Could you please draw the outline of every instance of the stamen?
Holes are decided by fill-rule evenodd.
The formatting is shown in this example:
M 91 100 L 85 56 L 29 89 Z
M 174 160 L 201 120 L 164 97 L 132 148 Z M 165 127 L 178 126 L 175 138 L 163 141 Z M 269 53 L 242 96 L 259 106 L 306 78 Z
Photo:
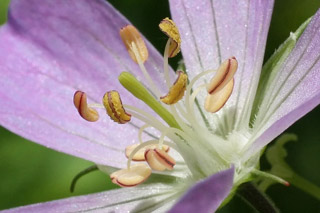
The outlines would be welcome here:
M 143 63 L 139 54 L 139 52 L 135 44 L 133 42 L 132 46 L 132 50 L 135 55 L 138 62 L 139 67 L 143 74 L 150 88 L 149 88 L 155 97 L 159 97 L 160 95 L 160 94 L 159 90 L 149 74 L 146 69 Z
M 156 144 L 151 144 L 153 145 L 148 145 L 140 149 L 136 152 L 132 158 L 133 161 L 145 161 L 145 157 L 144 155 L 146 150 L 150 149 L 154 149 L 158 147 L 158 145 Z M 127 146 L 125 150 L 125 154 L 127 158 L 129 158 L 131 154 L 140 144 L 132 144 L 134 145 Z M 163 145 L 162 148 L 165 152 L 168 152 L 170 150 L 169 146 L 165 145 Z
M 212 113 L 219 111 L 225 104 L 231 95 L 233 90 L 234 84 L 234 79 L 232 79 L 224 88 L 218 91 L 213 93 L 212 95 L 208 94 L 205 101 L 205 110 Z
M 136 55 L 133 50 L 133 44 L 134 44 L 136 48 L 142 62 L 143 64 L 148 58 L 148 51 L 146 46 L 142 37 L 138 31 L 135 27 L 131 25 L 127 25 L 120 30 L 120 35 L 122 39 L 122 40 L 126 47 L 129 53 L 131 58 L 137 63 L 139 63 L 139 61 L 136 57 Z
M 187 76 L 183 71 L 178 71 L 178 76 L 172 87 L 169 89 L 169 93 L 167 95 L 160 97 L 160 100 L 164 103 L 171 105 L 176 103 L 180 100 L 181 100 L 184 95 L 185 89 L 186 91 L 188 77 Z
M 148 123 L 148 125 L 149 125 L 157 130 L 162 131 L 167 128 L 162 122 L 158 120 L 158 118 L 145 111 L 133 106 L 128 105 L 124 105 L 124 106 L 131 115 L 136 118 L 143 122 Z
M 142 136 L 143 131 L 147 128 L 152 126 L 148 125 L 150 124 L 146 124 L 142 126 L 139 130 L 138 136 L 139 142 L 141 145 L 143 143 Z
M 118 92 L 113 90 L 106 93 L 105 94 L 103 98 L 103 104 L 106 109 L 107 113 L 113 121 L 114 121 L 120 124 L 124 124 L 130 121 L 131 119 L 131 115 L 127 113 L 123 107 L 120 97 L 120 96 Z
M 85 93 L 81 91 L 76 91 L 73 98 L 74 104 L 77 109 L 79 113 L 82 118 L 88 121 L 93 122 L 97 121 L 99 119 L 99 115 L 97 111 L 96 110 L 89 107 L 87 103 L 87 97 Z
M 149 165 L 153 170 L 160 171 L 164 171 L 165 169 L 172 170 L 174 166 L 176 163 L 174 159 L 168 154 L 163 150 L 157 148 L 155 149 L 150 149 L 146 150 L 145 155 L 145 159 Z
M 149 177 L 151 173 L 151 170 L 146 164 L 140 163 L 132 166 L 132 168 L 119 170 L 115 172 L 110 175 L 112 182 L 122 187 L 132 187 L 142 183 L 143 182 Z
M 169 58 L 176 56 L 180 51 L 180 46 L 181 42 L 180 35 L 178 29 L 175 24 L 171 19 L 167 18 L 166 18 L 162 20 L 159 25 L 160 30 L 164 33 L 171 39 L 169 47 L 169 52 L 168 57 L 171 57 Z
M 215 72 L 215 70 L 209 70 L 201 73 L 194 77 L 190 82 L 187 87 L 185 98 L 186 108 L 186 110 L 189 115 L 187 118 L 189 119 L 189 122 L 196 123 L 196 119 L 194 115 L 194 112 L 193 107 L 190 106 L 194 103 L 190 100 L 190 98 L 192 93 L 192 89 L 196 82 L 201 78 L 204 76 L 213 72 Z
M 212 94 L 217 92 L 224 88 L 233 78 L 233 76 L 234 76 L 238 66 L 238 63 L 235 57 L 233 57 L 223 62 L 218 69 L 216 75 L 212 78 L 210 83 L 208 85 L 207 90 L 209 94 Z
M 190 114 L 191 115 L 194 117 L 195 117 L 194 111 L 194 107 L 196 99 L 196 97 L 207 85 L 205 84 L 203 84 L 199 86 L 193 91 L 188 103 L 186 104 L 189 104 Z

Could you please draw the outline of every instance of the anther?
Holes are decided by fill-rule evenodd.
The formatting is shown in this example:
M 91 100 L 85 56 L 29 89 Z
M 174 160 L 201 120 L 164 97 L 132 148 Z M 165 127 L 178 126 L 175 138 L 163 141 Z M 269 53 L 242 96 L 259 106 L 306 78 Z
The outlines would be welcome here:
M 170 105 L 177 103 L 180 99 L 181 100 L 184 95 L 187 85 L 188 78 L 186 74 L 182 71 L 178 71 L 178 76 L 176 80 L 169 90 L 168 94 L 159 98 L 164 103 Z
M 120 30 L 120 35 L 122 39 L 122 40 L 126 47 L 133 61 L 136 61 L 134 62 L 139 63 L 139 61 L 137 57 L 136 56 L 135 52 L 139 54 L 139 57 L 142 63 L 144 63 L 148 58 L 148 51 L 144 41 L 142 37 L 138 31 L 135 27 L 131 25 L 127 25 Z M 133 48 L 136 48 L 137 50 L 138 51 L 134 51 Z
M 113 121 L 118 122 L 116 123 L 123 124 L 129 122 L 131 119 L 131 115 L 127 113 L 123 107 L 120 97 L 119 93 L 118 92 L 113 90 L 106 93 L 105 94 L 103 98 L 103 104 L 106 109 L 107 113 Z
M 162 20 L 159 25 L 160 30 L 168 36 L 171 40 L 171 42 L 169 48 L 169 52 L 168 57 L 170 57 L 170 58 L 175 56 L 180 52 L 180 48 L 181 42 L 180 35 L 178 29 L 175 24 L 171 19 L 167 18 L 166 18 Z
M 87 101 L 87 97 L 85 93 L 81 91 L 76 91 L 73 98 L 74 104 L 77 109 L 79 113 L 82 118 L 88 121 L 93 122 L 97 121 L 99 119 L 99 115 L 97 111 L 96 110 L 89 107 L 88 106 Z
M 145 164 L 143 163 L 139 163 L 132 166 L 128 169 L 125 169 L 119 170 L 115 172 L 110 175 L 112 182 L 122 187 L 132 187 L 142 183 L 143 182 L 150 176 L 151 172 L 151 169 Z
M 145 159 L 149 165 L 153 170 L 160 171 L 164 171 L 165 169 L 172 170 L 174 166 L 176 163 L 174 159 L 168 154 L 163 150 L 157 149 L 157 148 L 155 149 L 150 149 L 146 150 L 145 155 Z
M 232 57 L 223 62 L 218 69 L 216 74 L 211 80 L 207 87 L 207 91 L 209 94 L 213 94 L 219 91 L 225 87 L 233 78 L 233 76 L 234 76 L 238 66 L 238 63 L 235 57 Z
M 145 151 L 148 149 L 153 149 L 157 148 L 158 145 L 156 144 L 152 145 L 149 145 L 142 148 L 137 151 L 132 158 L 133 161 L 145 161 Z M 134 145 L 127 146 L 125 150 L 126 157 L 129 158 L 130 155 L 136 147 L 140 145 L 141 144 L 132 144 Z M 170 148 L 166 145 L 163 145 L 162 148 L 165 152 L 168 152 Z
M 219 111 L 225 104 L 231 95 L 233 90 L 234 84 L 234 79 L 232 79 L 225 87 L 218 91 L 210 95 L 211 94 L 208 94 L 205 100 L 205 107 L 206 111 L 213 113 Z

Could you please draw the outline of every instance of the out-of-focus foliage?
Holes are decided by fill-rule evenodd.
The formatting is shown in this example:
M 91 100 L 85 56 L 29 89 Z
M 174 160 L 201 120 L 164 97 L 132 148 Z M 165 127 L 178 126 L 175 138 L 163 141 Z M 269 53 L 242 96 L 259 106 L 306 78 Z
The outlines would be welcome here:
M 79 181 L 74 194 L 69 193 L 70 183 L 74 175 L 81 170 L 93 164 L 92 163 L 45 148 L 28 141 L 0 127 L 0 209 L 57 199 L 73 195 L 84 194 L 101 191 L 114 187 L 107 176 L 100 172 L 95 172 L 84 177 Z M 320 186 L 320 172 L 319 168 L 320 158 L 320 133 L 319 128 L 320 108 L 318 107 L 286 131 L 294 133 L 298 136 L 298 143 L 291 143 L 286 146 L 288 153 L 287 161 L 297 173 Z M 295 31 L 301 23 L 313 14 L 320 7 L 320 2 L 313 0 L 277 0 L 275 4 L 275 8 L 267 44 L 266 58 L 270 56 L 277 47 L 284 41 L 291 31 Z M 159 50 L 163 51 L 166 39 L 158 29 L 158 23 L 161 19 L 170 15 L 167 2 L 163 1 L 137 0 L 133 1 L 125 0 L 110 0 L 110 2 L 131 20 Z M 293 187 L 286 187 L 278 184 L 271 187 L 267 192 L 283 212 L 320 212 L 320 205 L 318 200 Z M 252 210 L 236 196 L 233 201 L 224 208 L 222 212 L 251 212 Z M 6 16 L 7 7 L 9 0 L 0 0 L 0 23 L 3 23 Z M 268 165 L 263 158 L 262 167 L 267 169 Z M 175 61 L 171 61 L 174 66 L 176 66 Z
M 10 1 L 11 0 L 1 0 L 0 3 L 0 24 L 2 24 L 6 21 L 7 15 L 7 8 Z

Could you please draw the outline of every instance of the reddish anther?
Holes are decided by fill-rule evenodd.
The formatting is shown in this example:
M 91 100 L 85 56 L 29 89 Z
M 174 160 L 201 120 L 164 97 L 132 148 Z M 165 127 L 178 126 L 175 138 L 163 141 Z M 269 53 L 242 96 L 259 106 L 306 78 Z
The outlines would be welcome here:
M 155 149 L 150 149 L 146 150 L 145 155 L 145 159 L 149 165 L 153 170 L 162 171 L 166 170 L 164 169 L 172 170 L 174 166 L 176 163 L 174 159 L 166 152 L 157 148 Z
M 98 112 L 96 110 L 89 107 L 88 108 L 87 101 L 87 97 L 85 93 L 81 91 L 76 91 L 74 95 L 73 102 L 79 113 L 82 118 L 88 121 L 93 122 L 97 121 L 99 118 Z

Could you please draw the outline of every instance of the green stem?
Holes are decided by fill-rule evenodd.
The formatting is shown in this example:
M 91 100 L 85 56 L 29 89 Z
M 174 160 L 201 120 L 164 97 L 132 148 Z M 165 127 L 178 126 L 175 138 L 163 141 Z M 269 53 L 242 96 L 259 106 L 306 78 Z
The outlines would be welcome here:
M 92 165 L 94 166 L 91 166 L 83 170 L 76 175 L 73 179 L 71 183 L 70 190 L 71 193 L 73 193 L 75 188 L 76 182 L 77 184 L 78 179 L 87 174 L 93 171 L 99 170 L 98 169 L 97 165 Z
M 319 200 L 320 200 L 320 187 L 314 184 L 300 176 L 296 174 L 294 174 L 289 178 L 286 179 L 290 182 L 290 184 L 295 186 L 300 189 L 308 193 L 313 196 Z
M 237 190 L 237 195 L 241 197 L 245 202 L 258 212 L 263 213 L 276 213 L 280 211 L 275 207 L 275 205 L 274 204 L 267 195 L 259 190 L 254 184 L 250 183 L 245 183 L 240 186 L 238 192 Z

